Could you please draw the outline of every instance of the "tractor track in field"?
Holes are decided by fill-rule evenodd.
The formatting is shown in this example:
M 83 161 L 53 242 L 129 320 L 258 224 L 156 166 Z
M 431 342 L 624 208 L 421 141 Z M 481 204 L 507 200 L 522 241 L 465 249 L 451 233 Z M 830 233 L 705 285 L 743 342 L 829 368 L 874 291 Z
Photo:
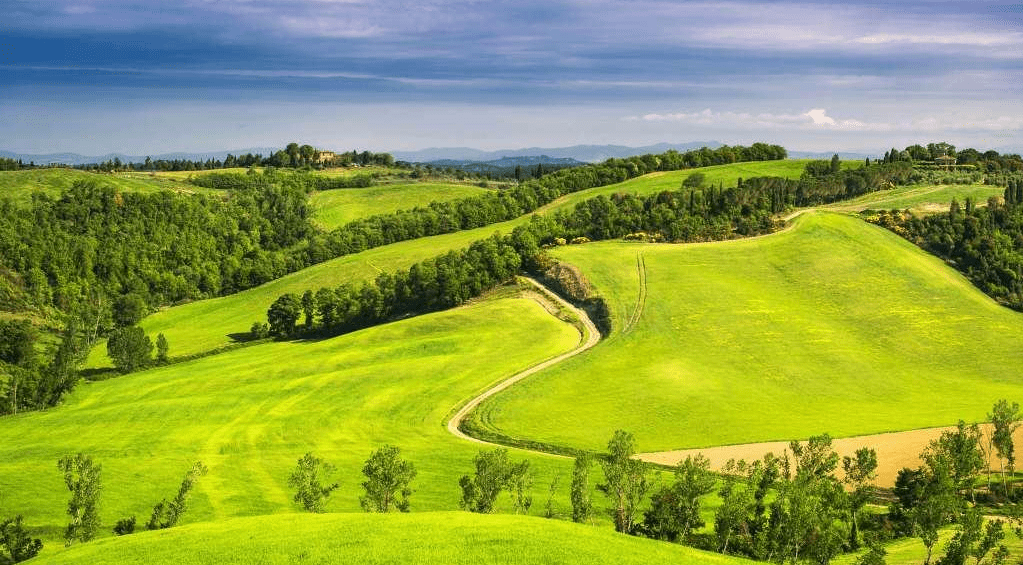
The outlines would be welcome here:
M 637 269 L 639 281 L 639 291 L 636 305 L 631 316 L 622 331 L 623 335 L 630 333 L 642 315 L 647 299 L 647 273 L 644 256 L 641 252 L 637 254 Z
M 539 282 L 529 277 L 525 277 L 529 283 L 537 287 L 541 294 L 552 299 L 560 306 L 575 314 L 584 328 L 580 332 L 581 336 L 579 344 L 572 350 L 531 366 L 497 383 L 465 403 L 448 421 L 446 427 L 450 433 L 461 439 L 481 444 L 504 447 L 502 444 L 487 441 L 470 436 L 461 430 L 461 425 L 471 412 L 487 399 L 506 389 L 528 377 L 594 347 L 601 340 L 601 334 L 587 314 L 550 291 Z M 548 307 L 541 302 L 541 306 Z M 539 453 L 552 454 L 536 451 Z

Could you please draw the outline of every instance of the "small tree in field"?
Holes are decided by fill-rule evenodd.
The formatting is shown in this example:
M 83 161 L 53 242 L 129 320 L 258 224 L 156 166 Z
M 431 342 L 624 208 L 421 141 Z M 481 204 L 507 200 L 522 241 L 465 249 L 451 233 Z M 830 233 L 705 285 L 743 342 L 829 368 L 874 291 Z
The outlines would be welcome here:
M 334 467 L 328 463 L 316 457 L 310 452 L 298 460 L 297 466 L 289 478 L 288 485 L 296 489 L 294 501 L 301 504 L 306 511 L 313 512 L 323 512 L 325 502 L 331 493 L 339 487 L 339 483 L 334 483 L 324 486 L 320 475 L 327 476 L 334 471 Z
M 502 491 L 507 488 L 512 488 L 516 511 L 527 511 L 533 501 L 528 491 L 532 483 L 527 460 L 515 465 L 509 461 L 507 449 L 497 448 L 493 450 L 481 450 L 474 459 L 476 471 L 473 476 L 463 475 L 459 482 L 462 492 L 461 507 L 472 512 L 481 513 L 489 513 L 493 511 L 495 502 Z
M 850 545 L 854 549 L 859 547 L 859 533 L 858 513 L 867 503 L 872 492 L 871 483 L 877 476 L 876 471 L 878 466 L 876 450 L 864 447 L 856 451 L 854 457 L 845 456 L 843 460 L 844 482 L 852 488 L 850 499 L 851 522 Z
M 175 526 L 187 508 L 187 498 L 199 477 L 203 476 L 209 471 L 201 461 L 197 461 L 186 474 L 174 499 L 168 502 L 165 498 L 155 506 L 149 522 L 147 524 L 147 529 L 152 530 L 169 528 Z M 134 517 L 132 517 L 132 526 L 134 526 Z
M 169 344 L 163 333 L 159 333 L 156 342 L 157 356 L 156 360 L 158 364 L 163 365 L 168 363 Z
M 396 447 L 387 445 L 373 452 L 365 464 L 362 471 L 367 479 L 362 485 L 366 493 L 359 501 L 366 512 L 389 512 L 392 505 L 402 512 L 409 512 L 409 497 L 413 491 L 409 486 L 417 473 L 413 463 L 399 458 L 400 450 Z
M 1001 399 L 993 407 L 992 413 L 988 416 L 993 428 L 992 433 L 992 442 L 999 457 L 1000 469 L 1004 491 L 1008 495 L 1008 485 L 1005 475 L 1005 466 L 1009 468 L 1010 474 L 1014 469 L 1015 459 L 1013 434 L 1020 425 L 1021 419 L 1018 403 L 1009 404 L 1007 400 Z
M 579 523 L 587 521 L 592 511 L 592 504 L 590 496 L 589 477 L 589 472 L 593 465 L 592 459 L 588 455 L 584 454 L 577 457 L 574 464 L 571 487 L 572 517 L 573 521 Z
M 74 456 L 66 456 L 58 461 L 58 469 L 63 472 L 66 486 L 72 494 L 66 509 L 70 519 L 64 534 L 66 545 L 71 545 L 75 540 L 86 542 L 94 538 L 100 525 L 98 510 L 98 503 L 101 490 L 101 466 L 94 463 L 90 456 L 80 453 Z
M 636 510 L 648 487 L 645 475 L 645 465 L 640 461 L 631 458 L 635 451 L 633 435 L 618 429 L 608 444 L 608 457 L 601 462 L 606 482 L 596 487 L 608 497 L 614 506 L 613 515 L 616 531 L 624 533 L 632 532 Z
M 142 328 L 134 326 L 115 329 L 108 338 L 107 347 L 108 354 L 116 367 L 125 374 L 148 365 L 152 359 L 153 344 Z
M 0 546 L 4 547 L 12 562 L 16 563 L 27 560 L 37 555 L 42 548 L 42 541 L 37 538 L 31 538 L 23 524 L 23 517 L 19 515 L 14 518 L 0 522 Z

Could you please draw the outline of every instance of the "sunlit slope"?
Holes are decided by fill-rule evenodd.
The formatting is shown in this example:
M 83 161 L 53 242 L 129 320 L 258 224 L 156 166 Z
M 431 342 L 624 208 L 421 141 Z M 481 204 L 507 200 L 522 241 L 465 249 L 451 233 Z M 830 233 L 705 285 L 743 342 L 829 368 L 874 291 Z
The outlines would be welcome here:
M 328 511 L 359 511 L 361 468 L 371 451 L 388 443 L 399 446 L 418 469 L 412 510 L 457 510 L 460 493 L 457 477 L 470 471 L 478 445 L 452 437 L 444 427 L 445 418 L 457 405 L 494 383 L 526 367 L 571 349 L 581 340 L 577 329 L 553 317 L 531 299 L 506 298 L 397 322 L 324 341 L 265 344 L 79 387 L 62 407 L 0 418 L 0 490 L 4 514 L 24 514 L 27 525 L 40 526 L 46 539 L 58 539 L 67 520 L 65 512 L 68 494 L 55 462 L 64 455 L 77 452 L 91 454 L 103 467 L 102 519 L 106 536 L 118 519 L 135 514 L 143 524 L 158 501 L 173 496 L 186 470 L 197 458 L 209 465 L 209 475 L 200 480 L 185 521 L 217 520 L 229 517 L 297 511 L 287 479 L 298 458 L 309 450 L 337 465 L 340 488 L 325 506 Z M 538 494 L 546 489 L 556 471 L 566 477 L 572 462 L 532 455 Z M 561 480 L 557 510 L 567 513 L 569 480 Z M 501 510 L 511 510 L 510 501 L 502 497 Z M 543 513 L 543 503 L 536 503 L 532 513 Z
M 111 185 L 122 191 L 151 193 L 163 190 L 192 193 L 213 191 L 185 183 L 176 179 L 150 175 L 141 173 L 105 174 L 61 168 L 37 169 L 15 171 L 0 171 L 0 198 L 9 197 L 18 201 L 29 201 L 33 193 L 40 192 L 55 197 L 78 181 L 94 182 L 101 185 Z
M 301 563 L 344 564 L 512 564 L 616 564 L 684 563 L 698 565 L 736 565 L 753 562 L 672 544 L 619 534 L 610 529 L 531 517 L 508 515 L 480 515 L 463 512 L 443 512 L 439 513 L 378 515 L 366 514 L 287 515 L 237 519 L 219 523 L 199 524 L 158 532 L 150 532 L 78 546 L 32 561 L 37 564 L 94 565 L 130 563 L 199 565 L 204 564 L 248 564 L 256 562 L 267 565 Z
M 407 241 L 376 248 L 324 262 L 248 290 L 224 297 L 198 301 L 165 309 L 148 316 L 139 324 L 151 337 L 163 332 L 169 343 L 171 357 L 184 356 L 205 352 L 236 343 L 235 337 L 245 337 L 254 321 L 266 322 L 266 312 L 272 302 L 285 293 L 301 294 L 308 289 L 316 290 L 321 287 L 334 288 L 344 283 L 359 283 L 375 278 L 379 273 L 407 269 L 413 264 L 454 249 L 460 249 L 475 241 L 488 237 L 497 231 L 508 234 L 517 223 L 528 221 L 528 216 L 516 220 L 476 229 Z M 111 366 L 104 343 L 100 343 L 91 353 L 87 365 L 91 367 Z
M 901 210 L 908 209 L 920 213 L 931 213 L 939 211 L 947 211 L 952 200 L 957 199 L 962 205 L 966 198 L 971 198 L 979 205 L 986 205 L 987 199 L 992 196 L 1001 196 L 1005 188 L 991 185 L 976 184 L 974 185 L 915 185 L 898 187 L 890 190 L 868 193 L 857 198 L 828 205 L 827 209 L 851 211 L 861 211 L 866 209 L 883 210 L 897 209 Z
M 313 222 L 323 229 L 331 230 L 354 220 L 378 214 L 390 213 L 401 209 L 408 210 L 418 206 L 424 206 L 432 202 L 443 202 L 481 194 L 488 190 L 473 185 L 423 182 L 419 183 L 388 184 L 364 188 L 339 189 L 317 192 L 310 197 L 310 205 L 314 211 Z
M 205 352 L 236 343 L 235 337 L 243 337 L 255 321 L 265 321 L 267 309 L 276 298 L 285 293 L 301 293 L 308 289 L 333 288 L 345 283 L 359 283 L 374 278 L 380 273 L 409 268 L 413 264 L 454 249 L 464 248 L 473 242 L 488 237 L 496 232 L 508 234 L 517 226 L 529 221 L 531 214 L 516 219 L 480 228 L 401 242 L 330 260 L 234 295 L 199 301 L 162 310 L 145 318 L 140 324 L 152 337 L 163 332 L 169 343 L 171 356 L 182 356 Z M 622 192 L 648 193 L 663 189 L 657 187 L 667 177 L 678 177 L 669 182 L 676 185 L 695 170 L 672 173 L 653 173 L 616 185 L 587 190 L 565 196 L 538 210 L 538 214 L 547 214 L 564 209 L 571 209 L 576 203 L 599 194 Z M 776 161 L 759 163 L 743 163 L 696 169 L 709 174 L 748 178 L 753 170 L 766 174 L 795 174 L 805 166 L 806 161 Z M 89 367 L 109 367 L 110 363 L 102 343 L 90 353 Z
M 482 421 L 506 435 L 598 450 L 617 427 L 631 430 L 644 451 L 797 438 L 823 432 L 842 436 L 952 424 L 960 418 L 979 421 L 997 398 L 1023 399 L 1023 316 L 995 304 L 951 268 L 891 233 L 851 217 L 820 213 L 801 216 L 793 229 L 763 238 L 697 245 L 598 243 L 558 248 L 557 256 L 579 267 L 611 302 L 616 331 L 606 343 L 510 389 L 483 406 Z M 646 293 L 641 314 L 632 329 L 626 329 L 640 296 L 637 257 L 645 261 Z

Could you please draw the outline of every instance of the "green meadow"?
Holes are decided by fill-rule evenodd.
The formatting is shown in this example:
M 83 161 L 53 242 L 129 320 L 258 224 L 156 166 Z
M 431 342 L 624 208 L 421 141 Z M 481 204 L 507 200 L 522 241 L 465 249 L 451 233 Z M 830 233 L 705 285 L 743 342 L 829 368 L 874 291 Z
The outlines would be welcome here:
M 434 202 L 448 201 L 481 194 L 485 189 L 473 185 L 424 182 L 420 183 L 386 184 L 366 188 L 338 189 L 314 193 L 310 199 L 310 204 L 314 211 L 313 222 L 323 229 L 331 230 L 354 220 L 378 214 L 390 213 L 402 209 L 407 210 Z
M 528 215 L 518 219 L 480 228 L 401 242 L 338 258 L 315 265 L 251 289 L 227 296 L 193 302 L 161 310 L 146 317 L 139 324 L 151 337 L 163 332 L 170 345 L 170 357 L 187 356 L 210 351 L 237 343 L 236 334 L 247 334 L 254 321 L 266 321 L 266 312 L 272 302 L 285 293 L 301 293 L 308 289 L 315 290 L 322 287 L 335 287 L 345 283 L 358 283 L 375 278 L 378 273 L 406 269 L 415 263 L 451 250 L 465 247 L 473 242 L 490 236 L 496 232 L 508 233 L 517 225 L 528 220 Z M 103 341 L 93 349 L 86 364 L 89 368 L 111 367 Z
M 840 211 L 859 211 L 869 209 L 879 210 L 906 209 L 919 213 L 928 213 L 948 211 L 948 206 L 954 198 L 962 204 L 967 197 L 971 198 L 979 205 L 986 205 L 988 198 L 992 196 L 1002 196 L 1005 188 L 991 185 L 976 184 L 972 185 L 915 185 L 899 187 L 889 190 L 866 194 L 857 198 L 825 206 L 825 209 Z
M 509 563 L 640 565 L 663 562 L 702 565 L 736 565 L 753 563 L 747 560 L 699 551 L 683 546 L 619 534 L 610 529 L 516 515 L 480 515 L 463 512 L 440 512 L 386 515 L 366 514 L 285 515 L 235 519 L 226 521 L 191 525 L 163 531 L 141 533 L 118 539 L 106 539 L 54 552 L 32 562 L 41 564 L 94 565 L 133 563 L 198 565 L 203 564 L 247 564 L 256 562 L 267 565 L 302 563 L 419 564 L 456 564 L 501 565 Z
M 116 520 L 135 514 L 144 524 L 157 501 L 174 495 L 184 473 L 195 460 L 202 460 L 210 469 L 194 490 L 184 522 L 218 521 L 233 517 L 299 512 L 287 479 L 300 456 L 311 450 L 338 467 L 332 478 L 341 484 L 326 506 L 327 512 L 359 512 L 361 468 L 371 451 L 386 444 L 396 445 L 418 468 L 412 511 L 457 510 L 460 497 L 458 477 L 471 471 L 478 445 L 455 438 L 443 427 L 447 416 L 463 402 L 493 384 L 529 366 L 573 348 L 580 340 L 578 329 L 555 318 L 534 301 L 523 298 L 502 298 L 397 322 L 323 341 L 269 343 L 81 386 L 58 408 L 0 418 L 0 507 L 5 515 L 22 514 L 50 549 L 59 546 L 68 494 L 55 462 L 67 453 L 86 452 L 103 466 L 102 535 L 109 536 Z M 557 473 L 561 478 L 554 509 L 562 517 L 571 512 L 568 497 L 572 461 L 515 451 L 512 459 L 529 458 L 536 477 L 532 514 L 542 514 L 548 486 Z M 502 497 L 498 511 L 511 512 L 511 500 Z
M 558 248 L 555 254 L 567 263 L 577 265 L 610 303 L 614 321 L 614 335 L 595 348 L 520 384 L 482 405 L 477 417 L 485 425 L 508 436 L 597 450 L 616 428 L 632 430 L 642 451 L 803 438 L 824 432 L 844 436 L 953 424 L 959 419 L 981 420 L 995 399 L 1023 397 L 1019 368 L 1023 362 L 1023 316 L 997 305 L 951 268 L 888 231 L 847 216 L 815 212 L 796 218 L 793 229 L 756 239 L 692 245 L 666 245 L 608 242 Z M 645 291 L 640 294 L 639 260 L 645 263 Z M 638 304 L 642 310 L 630 328 Z
M 166 190 L 189 193 L 212 192 L 208 189 L 194 186 L 173 178 L 145 173 L 124 173 L 108 174 L 61 168 L 33 169 L 17 171 L 0 171 L 0 198 L 9 197 L 16 201 L 29 201 L 33 193 L 39 192 L 58 197 L 62 191 L 71 187 L 75 182 L 82 181 L 96 182 L 97 184 L 113 186 L 122 191 L 151 193 Z
M 264 321 L 268 307 L 279 295 L 326 287 L 335 287 L 344 283 L 357 283 L 374 278 L 378 273 L 405 269 L 415 263 L 451 250 L 465 247 L 496 232 L 507 234 L 517 226 L 529 221 L 530 214 L 516 219 L 475 229 L 405 241 L 326 261 L 252 289 L 228 296 L 199 301 L 164 309 L 145 318 L 140 324 L 150 336 L 163 332 L 171 347 L 170 356 L 186 356 L 210 351 L 237 343 L 236 337 L 246 334 L 254 321 Z M 573 208 L 577 203 L 600 194 L 631 192 L 647 194 L 668 188 L 659 188 L 671 176 L 671 188 L 677 189 L 682 180 L 694 171 L 682 171 L 673 173 L 653 173 L 615 185 L 587 190 L 567 195 L 537 210 L 538 215 Z M 699 170 L 723 179 L 749 178 L 753 172 L 761 175 L 782 174 L 797 177 L 807 161 L 776 161 L 759 163 L 745 163 L 708 167 Z M 91 353 L 87 365 L 92 368 L 111 367 L 104 344 L 100 343 Z

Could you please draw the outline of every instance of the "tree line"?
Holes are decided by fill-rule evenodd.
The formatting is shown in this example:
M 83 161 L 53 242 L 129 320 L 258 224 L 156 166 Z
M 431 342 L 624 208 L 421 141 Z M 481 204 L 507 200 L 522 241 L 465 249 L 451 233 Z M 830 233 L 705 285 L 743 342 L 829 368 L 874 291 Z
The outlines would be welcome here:
M 938 142 L 925 145 L 916 144 L 906 147 L 903 151 L 893 148 L 885 153 L 883 163 L 900 162 L 911 162 L 931 164 L 937 159 L 942 157 L 953 158 L 948 163 L 960 166 L 965 166 L 985 173 L 1012 172 L 1023 171 L 1023 159 L 1017 154 L 1001 154 L 995 150 L 990 150 L 982 152 L 972 148 L 966 148 L 957 150 L 955 146 L 944 142 Z
M 989 199 L 985 207 L 979 206 L 968 197 L 962 205 L 954 198 L 948 213 L 919 217 L 897 211 L 877 213 L 867 219 L 892 230 L 926 250 L 940 257 L 965 275 L 977 287 L 1000 303 L 1016 310 L 1023 311 L 1023 181 L 1011 179 L 1002 199 L 995 197 Z
M 78 164 L 74 168 L 83 170 L 107 172 L 138 171 L 202 171 L 229 168 L 264 166 L 291 168 L 314 168 L 374 165 L 388 167 L 396 166 L 393 156 L 388 153 L 360 152 L 353 150 L 341 153 L 325 152 L 307 144 L 300 144 L 292 142 L 282 149 L 274 152 L 267 156 L 249 153 L 236 156 L 229 153 L 223 160 L 210 158 L 205 160 L 175 159 L 153 159 L 147 156 L 143 162 L 122 162 L 119 157 L 98 163 Z

